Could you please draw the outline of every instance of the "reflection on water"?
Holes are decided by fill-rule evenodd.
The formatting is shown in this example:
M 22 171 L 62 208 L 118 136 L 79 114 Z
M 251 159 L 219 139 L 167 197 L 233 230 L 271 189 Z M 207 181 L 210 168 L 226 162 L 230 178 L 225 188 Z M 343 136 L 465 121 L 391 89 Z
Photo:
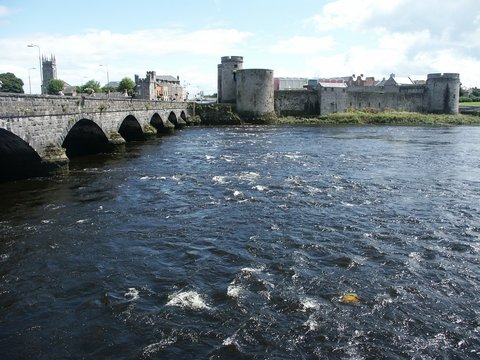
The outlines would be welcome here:
M 75 160 L 68 175 L 0 184 L 0 350 L 5 358 L 209 358 L 213 359 L 250 358 L 329 358 L 333 359 L 390 358 L 477 358 L 480 347 L 479 276 L 479 194 L 480 163 L 477 128 L 359 127 L 229 127 L 187 129 L 171 137 L 130 145 L 126 152 Z

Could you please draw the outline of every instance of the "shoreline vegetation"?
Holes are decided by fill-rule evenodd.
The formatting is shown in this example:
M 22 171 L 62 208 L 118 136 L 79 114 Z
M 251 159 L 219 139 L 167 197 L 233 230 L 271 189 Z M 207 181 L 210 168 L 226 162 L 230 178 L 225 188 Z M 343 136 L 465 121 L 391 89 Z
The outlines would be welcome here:
M 250 120 L 242 119 L 235 111 L 233 105 L 226 105 L 211 104 L 196 106 L 196 115 L 199 121 L 203 125 L 238 125 L 242 124 L 263 125 L 297 125 L 320 126 L 363 125 L 421 126 L 480 126 L 480 115 L 466 114 L 451 115 L 445 114 L 428 114 L 388 110 L 384 111 L 380 111 L 372 109 L 352 110 L 342 113 L 334 113 L 326 115 L 312 116 L 265 116 Z
M 279 124 L 292 125 L 296 124 L 309 125 L 369 125 L 424 126 L 459 126 L 461 125 L 480 126 L 480 116 L 460 114 L 456 115 L 440 114 L 427 114 L 410 112 L 392 111 L 375 112 L 354 110 L 343 113 L 337 113 L 312 117 L 306 117 L 300 118 L 287 116 L 277 118 L 274 123 Z

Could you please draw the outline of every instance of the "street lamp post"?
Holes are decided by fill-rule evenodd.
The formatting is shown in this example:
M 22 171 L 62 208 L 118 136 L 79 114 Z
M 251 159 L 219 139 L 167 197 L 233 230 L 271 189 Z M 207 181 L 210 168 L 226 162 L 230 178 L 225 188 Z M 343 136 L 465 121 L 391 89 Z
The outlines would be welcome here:
M 31 81 L 30 70 L 32 70 L 36 69 L 35 67 L 31 67 L 31 69 L 30 67 L 28 71 L 29 87 L 29 91 L 30 95 L 32 93 L 31 90 Z
M 41 51 L 39 46 L 34 44 L 30 44 L 26 46 L 29 47 L 37 47 L 38 49 L 39 60 L 40 78 L 40 90 L 41 90 L 40 94 L 43 94 L 43 75 L 42 68 L 41 55 Z
M 109 73 L 108 64 L 104 65 L 105 64 L 101 64 L 98 66 L 105 67 L 106 67 L 107 82 L 106 86 L 108 86 L 109 82 Z

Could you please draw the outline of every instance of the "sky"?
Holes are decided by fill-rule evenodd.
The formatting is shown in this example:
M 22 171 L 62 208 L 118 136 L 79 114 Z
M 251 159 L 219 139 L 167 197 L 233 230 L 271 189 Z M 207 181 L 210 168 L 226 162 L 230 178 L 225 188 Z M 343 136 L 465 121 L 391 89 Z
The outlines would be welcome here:
M 174 1 L 154 0 L 76 1 L 54 0 L 0 0 L 0 73 L 11 72 L 23 80 L 25 93 L 40 93 L 39 49 L 43 56 L 55 55 L 57 66 L 57 77 L 72 85 L 81 85 L 92 79 L 100 82 L 103 87 L 108 80 L 117 82 L 126 77 L 134 79 L 135 73 L 144 78 L 147 71 L 155 71 L 159 75 L 177 75 L 192 97 L 202 91 L 206 94 L 217 93 L 217 68 L 222 56 L 244 56 L 243 68 L 262 68 L 274 70 L 274 77 L 294 77 L 321 78 L 356 75 L 373 76 L 379 80 L 390 75 L 424 77 L 429 73 L 459 73 L 463 87 L 480 87 L 480 11 L 479 0 L 244 0 L 192 0 Z M 27 47 L 31 43 L 38 47 Z

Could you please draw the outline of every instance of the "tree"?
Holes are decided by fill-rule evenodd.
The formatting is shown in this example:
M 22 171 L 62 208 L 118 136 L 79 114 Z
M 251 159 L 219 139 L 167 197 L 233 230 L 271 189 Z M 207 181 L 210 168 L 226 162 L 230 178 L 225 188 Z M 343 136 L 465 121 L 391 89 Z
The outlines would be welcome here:
M 61 80 L 57 79 L 51 79 L 48 84 L 47 91 L 48 94 L 53 95 L 58 95 L 63 91 L 65 86 L 65 82 Z
M 100 82 L 99 84 L 99 82 L 92 79 L 93 80 L 90 80 L 86 83 L 85 84 L 78 87 L 77 88 L 77 92 L 82 93 L 87 93 L 91 94 L 93 93 L 97 93 L 101 92 Z
M 472 96 L 479 97 L 480 97 L 480 89 L 477 88 L 477 87 L 473 87 L 475 88 L 472 88 L 472 93 L 471 91 Z
M 136 85 L 134 81 L 129 78 L 126 77 L 121 80 L 117 89 L 119 92 L 123 92 L 126 90 L 129 96 L 132 96 L 134 92 Z
M 101 90 L 102 92 L 107 93 L 115 92 L 116 90 L 116 88 L 111 86 L 104 86 Z
M 8 72 L 9 73 L 4 73 L 0 74 L 0 80 L 2 84 L 0 88 L 2 92 L 19 93 L 24 93 L 23 86 L 24 84 L 22 80 L 18 78 L 12 73 Z

